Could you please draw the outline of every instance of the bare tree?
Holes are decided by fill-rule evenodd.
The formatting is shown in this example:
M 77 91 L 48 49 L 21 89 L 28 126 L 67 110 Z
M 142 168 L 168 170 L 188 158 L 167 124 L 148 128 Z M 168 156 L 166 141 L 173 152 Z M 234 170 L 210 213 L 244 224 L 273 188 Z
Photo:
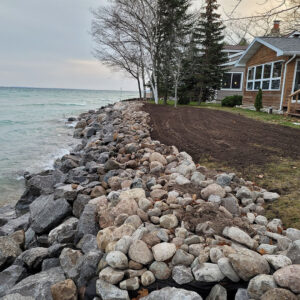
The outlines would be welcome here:
M 93 10 L 94 19 L 92 23 L 92 34 L 97 46 L 94 52 L 94 56 L 107 65 L 116 69 L 124 71 L 131 75 L 131 76 L 137 80 L 140 98 L 142 98 L 142 91 L 140 79 L 144 78 L 142 61 L 141 60 L 140 49 L 136 44 L 129 40 L 127 36 L 114 25 L 114 18 L 115 10 L 102 7 L 94 12 Z
M 92 33 L 99 47 L 96 52 L 96 56 L 107 64 L 125 70 L 136 79 L 140 87 L 140 77 L 143 82 L 143 87 L 145 87 L 146 76 L 151 84 L 151 86 L 156 104 L 158 101 L 158 68 L 157 64 L 158 58 L 158 49 L 160 34 L 159 27 L 158 0 L 114 0 L 112 4 L 106 7 L 102 7 L 98 11 L 94 12 L 94 20 L 92 28 Z
M 227 27 L 226 37 L 234 43 L 241 38 L 251 38 L 269 34 L 275 20 L 282 20 L 282 32 L 287 33 L 293 30 L 300 30 L 300 24 L 299 20 L 300 16 L 300 4 L 299 0 L 265 0 L 259 3 L 261 10 L 257 13 L 241 16 L 238 8 L 248 0 L 235 0 L 235 5 L 230 11 L 223 9 L 225 16 L 224 21 Z

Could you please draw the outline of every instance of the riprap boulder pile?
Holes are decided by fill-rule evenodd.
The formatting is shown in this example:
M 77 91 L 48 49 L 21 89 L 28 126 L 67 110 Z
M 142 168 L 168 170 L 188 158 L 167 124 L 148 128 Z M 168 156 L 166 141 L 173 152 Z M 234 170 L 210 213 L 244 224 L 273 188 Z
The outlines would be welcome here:
M 73 135 L 82 141 L 71 153 L 56 161 L 54 170 L 26 176 L 27 189 L 15 207 L 7 206 L 0 209 L 0 295 L 5 299 L 52 299 L 56 300 L 87 299 L 128 299 L 139 291 L 154 290 L 157 282 L 173 285 L 153 292 L 141 299 L 203 299 L 204 295 L 190 290 L 193 285 L 199 288 L 203 285 L 212 287 L 206 299 L 227 299 L 228 286 L 246 287 L 237 289 L 235 299 L 299 299 L 300 289 L 300 230 L 289 228 L 285 230 L 280 219 L 267 220 L 264 216 L 264 203 L 279 199 L 278 193 L 271 193 L 233 174 L 212 172 L 194 162 L 189 154 L 151 139 L 150 116 L 142 110 L 142 102 L 121 102 L 80 115 Z

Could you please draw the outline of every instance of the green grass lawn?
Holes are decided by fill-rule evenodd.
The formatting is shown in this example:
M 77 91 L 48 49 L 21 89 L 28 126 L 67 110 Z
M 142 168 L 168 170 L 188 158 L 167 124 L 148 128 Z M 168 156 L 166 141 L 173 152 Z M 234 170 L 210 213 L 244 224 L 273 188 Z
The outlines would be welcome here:
M 270 114 L 263 112 L 258 112 L 247 109 L 226 107 L 222 107 L 221 104 L 207 103 L 204 102 L 199 105 L 198 102 L 191 102 L 187 105 L 177 105 L 180 106 L 191 106 L 197 108 L 206 108 L 220 110 L 229 112 L 245 116 L 246 117 L 265 122 L 274 124 L 278 124 L 284 126 L 288 126 L 294 128 L 300 129 L 300 119 L 296 118 L 289 117 L 284 115 Z M 167 105 L 171 106 L 175 106 L 173 101 L 169 101 Z M 158 104 L 163 105 L 163 100 L 160 100 Z M 150 101 L 150 103 L 154 103 L 154 101 Z M 294 123 L 298 123 L 299 125 L 294 124 Z

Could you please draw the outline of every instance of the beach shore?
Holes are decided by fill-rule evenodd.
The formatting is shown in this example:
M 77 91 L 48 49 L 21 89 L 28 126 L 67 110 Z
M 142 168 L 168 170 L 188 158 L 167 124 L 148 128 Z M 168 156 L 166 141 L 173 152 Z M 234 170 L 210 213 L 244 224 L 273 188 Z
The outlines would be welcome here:
M 188 153 L 179 151 L 175 146 L 168 146 L 152 139 L 149 114 L 143 111 L 143 103 L 135 101 L 121 102 L 84 113 L 78 117 L 73 136 L 82 141 L 71 152 L 55 162 L 54 169 L 26 176 L 26 191 L 15 206 L 0 207 L 0 295 L 4 300 L 15 299 L 105 299 L 127 299 L 139 296 L 139 299 L 205 299 L 209 294 L 211 299 L 233 299 L 237 292 L 239 299 L 246 299 L 247 292 L 252 299 L 275 299 L 274 295 L 296 299 L 300 291 L 300 230 L 290 228 L 285 230 L 280 219 L 267 220 L 264 216 L 263 204 L 278 199 L 280 195 L 269 192 L 233 174 L 219 174 L 195 163 Z

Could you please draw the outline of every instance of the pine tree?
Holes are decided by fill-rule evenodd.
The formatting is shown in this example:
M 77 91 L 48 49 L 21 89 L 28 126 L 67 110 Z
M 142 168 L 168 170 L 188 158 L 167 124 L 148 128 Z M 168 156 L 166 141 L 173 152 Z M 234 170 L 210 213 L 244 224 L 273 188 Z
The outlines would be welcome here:
M 215 93 L 215 90 L 221 89 L 221 81 L 226 68 L 222 64 L 226 63 L 228 59 L 226 53 L 222 52 L 224 45 L 224 37 L 223 32 L 225 28 L 222 23 L 220 14 L 217 13 L 218 6 L 217 0 L 206 0 L 205 12 L 201 13 L 201 17 L 196 27 L 194 35 L 196 44 L 199 52 L 199 68 L 196 75 L 197 82 L 196 89 L 199 93 L 198 102 L 205 101 L 212 97 Z
M 159 5 L 159 12 L 161 19 L 160 26 L 159 30 L 161 31 L 161 40 L 159 44 L 159 56 L 158 60 L 159 64 L 159 89 L 160 95 L 163 95 L 165 104 L 167 101 L 169 93 L 172 89 L 173 78 L 172 73 L 172 65 L 173 57 L 175 54 L 175 49 L 176 41 L 178 36 L 184 34 L 188 30 L 188 26 L 187 19 L 189 18 L 188 9 L 191 5 L 190 0 L 160 0 Z M 183 21 L 187 26 L 182 26 Z

